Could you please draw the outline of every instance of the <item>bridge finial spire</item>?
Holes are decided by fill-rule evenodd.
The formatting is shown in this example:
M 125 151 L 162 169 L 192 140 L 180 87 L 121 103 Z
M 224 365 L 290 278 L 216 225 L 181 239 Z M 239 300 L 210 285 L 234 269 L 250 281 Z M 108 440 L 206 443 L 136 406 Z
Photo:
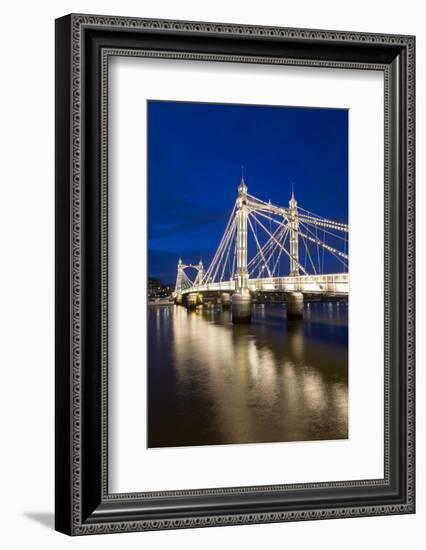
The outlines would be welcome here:
M 294 190 L 294 184 L 292 181 L 292 193 L 291 198 L 289 202 L 289 207 L 293 209 L 297 207 L 297 200 L 295 199 Z
M 247 194 L 248 188 L 245 182 L 244 175 L 244 167 L 242 164 L 241 169 L 241 178 L 240 183 L 238 187 L 238 193 L 240 197 L 243 196 L 244 196 Z

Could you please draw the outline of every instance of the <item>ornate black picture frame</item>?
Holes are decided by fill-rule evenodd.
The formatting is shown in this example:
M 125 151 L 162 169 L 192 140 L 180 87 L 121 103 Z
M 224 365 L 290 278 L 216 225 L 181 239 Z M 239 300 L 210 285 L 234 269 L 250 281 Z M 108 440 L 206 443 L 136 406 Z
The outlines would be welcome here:
M 414 209 L 415 133 L 415 38 L 407 36 L 145 19 L 73 14 L 56 20 L 56 428 L 56 529 L 67 534 L 76 535 L 179 528 L 415 513 L 414 411 Z M 382 70 L 385 84 L 384 202 L 385 220 L 385 292 L 384 479 L 289 485 L 258 486 L 126 494 L 109 494 L 108 489 L 107 446 L 108 362 L 107 198 L 108 188 L 107 148 L 108 97 L 107 93 L 108 58 L 115 55 L 182 59 Z

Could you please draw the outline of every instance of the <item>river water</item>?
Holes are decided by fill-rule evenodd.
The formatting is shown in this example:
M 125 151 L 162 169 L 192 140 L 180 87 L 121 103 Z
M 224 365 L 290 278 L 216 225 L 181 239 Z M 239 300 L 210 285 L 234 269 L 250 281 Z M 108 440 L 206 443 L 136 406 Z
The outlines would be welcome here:
M 253 306 L 252 323 L 248 325 L 232 325 L 230 311 L 206 308 L 191 312 L 180 306 L 153 306 L 148 308 L 148 447 L 160 447 L 344 439 L 348 437 L 348 311 L 347 302 L 329 302 L 306 303 L 304 320 L 287 322 L 284 304 L 258 304 Z

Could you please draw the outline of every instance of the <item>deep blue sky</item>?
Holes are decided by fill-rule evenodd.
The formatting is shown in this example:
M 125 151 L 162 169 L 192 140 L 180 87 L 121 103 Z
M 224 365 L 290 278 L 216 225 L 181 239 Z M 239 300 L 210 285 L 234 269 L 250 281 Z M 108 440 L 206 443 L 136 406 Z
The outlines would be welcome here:
M 176 266 L 179 256 L 186 262 L 196 263 L 201 258 L 207 267 L 219 243 L 235 199 L 243 165 L 245 178 L 250 194 L 280 205 L 287 205 L 291 194 L 292 182 L 299 205 L 322 216 L 348 223 L 348 111 L 340 109 L 305 108 L 153 101 L 148 101 L 148 276 L 161 278 L 165 283 L 175 282 Z

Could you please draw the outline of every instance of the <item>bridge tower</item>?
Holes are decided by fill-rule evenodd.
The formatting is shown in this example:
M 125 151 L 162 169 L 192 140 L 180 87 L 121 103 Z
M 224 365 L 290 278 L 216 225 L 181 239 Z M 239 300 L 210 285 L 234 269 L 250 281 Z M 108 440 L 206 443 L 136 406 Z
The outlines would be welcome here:
M 293 189 L 291 198 L 289 202 L 289 219 L 290 241 L 290 276 L 295 277 L 300 275 L 299 268 L 299 226 L 297 204 Z M 287 318 L 290 320 L 303 318 L 304 303 L 303 298 L 303 293 L 299 292 L 292 292 L 287 294 Z
M 197 266 L 197 274 L 194 284 L 201 284 L 204 277 L 204 269 L 202 260 L 200 259 L 199 263 Z
M 289 204 L 289 219 L 290 241 L 290 254 L 291 258 L 290 265 L 290 276 L 299 276 L 299 251 L 298 234 L 299 226 L 298 217 L 297 202 L 294 195 L 294 191 L 292 191 L 292 195 Z
M 182 260 L 180 257 L 178 261 L 177 271 L 177 275 L 175 289 L 175 303 L 178 304 L 182 304 L 182 292 L 183 270 L 183 265 Z
M 237 222 L 236 251 L 235 291 L 232 297 L 232 319 L 234 323 L 249 323 L 251 319 L 251 297 L 248 285 L 249 276 L 247 266 L 247 241 L 248 237 L 247 230 L 248 211 L 247 202 L 247 194 L 248 188 L 242 176 L 238 189 L 237 208 L 236 212 Z
M 202 284 L 202 283 L 204 276 L 204 269 L 202 260 L 200 259 L 199 263 L 197 266 L 197 275 L 194 284 Z M 203 303 L 203 294 L 201 293 L 197 293 L 197 305 L 202 305 Z

